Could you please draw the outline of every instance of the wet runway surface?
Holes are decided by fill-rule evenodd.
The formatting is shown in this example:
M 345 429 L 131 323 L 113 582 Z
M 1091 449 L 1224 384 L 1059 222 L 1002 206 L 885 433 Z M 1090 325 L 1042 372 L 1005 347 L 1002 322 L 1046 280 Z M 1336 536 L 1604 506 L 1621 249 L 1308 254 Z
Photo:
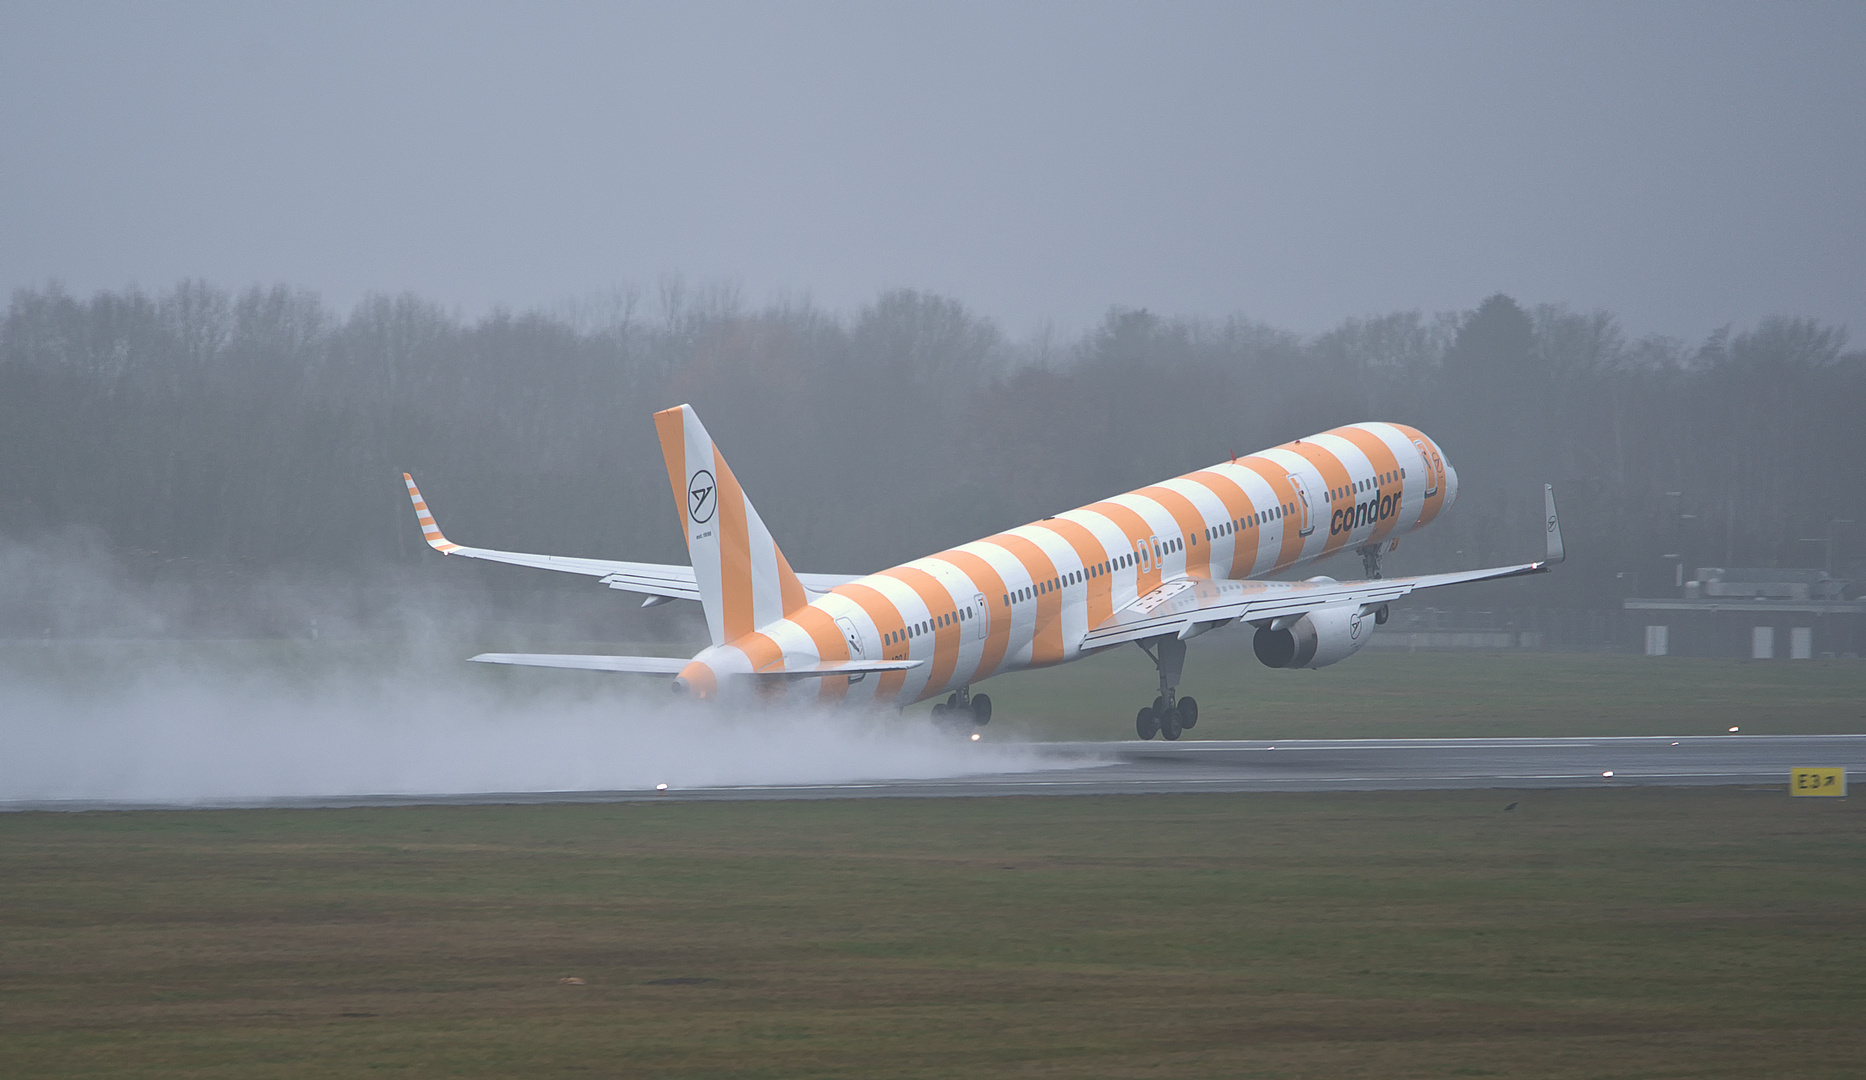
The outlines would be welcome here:
M 1850 776 L 1866 774 L 1866 735 L 1816 736 L 1725 736 L 1706 737 L 1232 741 L 1210 741 L 1031 744 L 1039 765 L 1028 771 L 923 779 L 685 789 L 350 796 L 189 804 L 197 806 L 337 807 L 356 806 L 582 803 L 590 802 L 1138 794 L 1209 792 L 1495 788 L 1514 789 L 1595 786 L 1786 784 L 1793 766 L 1845 766 Z M 2 809 L 130 809 L 131 803 L 0 803 Z

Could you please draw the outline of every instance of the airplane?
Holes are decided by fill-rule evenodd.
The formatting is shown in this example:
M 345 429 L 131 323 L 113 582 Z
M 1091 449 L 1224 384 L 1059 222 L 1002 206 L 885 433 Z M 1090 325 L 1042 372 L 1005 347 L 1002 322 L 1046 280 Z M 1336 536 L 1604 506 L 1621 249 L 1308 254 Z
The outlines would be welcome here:
M 1458 476 L 1436 442 L 1405 424 L 1363 423 L 1340 427 L 1049 517 L 868 575 L 795 573 L 691 406 L 685 404 L 653 414 L 691 566 L 528 554 L 456 545 L 445 538 L 410 474 L 402 474 L 427 543 L 446 554 L 589 576 L 611 588 L 645 595 L 642 607 L 696 599 L 703 609 L 712 644 L 689 659 L 645 656 L 486 653 L 470 658 L 480 662 L 672 676 L 672 690 L 704 700 L 740 691 L 813 693 L 822 701 L 904 706 L 944 696 L 932 711 L 944 723 L 988 725 L 991 698 L 970 688 L 994 675 L 1061 664 L 1131 643 L 1146 651 L 1159 676 L 1155 698 L 1135 715 L 1138 737 L 1176 739 L 1199 720 L 1196 698 L 1178 694 L 1189 639 L 1235 623 L 1250 625 L 1255 656 L 1271 669 L 1321 668 L 1351 657 L 1387 619 L 1392 602 L 1422 589 L 1542 573 L 1565 559 L 1552 486 L 1544 484 L 1547 550 L 1540 562 L 1391 579 L 1381 576 L 1381 556 L 1450 507 L 1457 494 Z M 1364 579 L 1265 580 L 1351 548 L 1362 557 Z

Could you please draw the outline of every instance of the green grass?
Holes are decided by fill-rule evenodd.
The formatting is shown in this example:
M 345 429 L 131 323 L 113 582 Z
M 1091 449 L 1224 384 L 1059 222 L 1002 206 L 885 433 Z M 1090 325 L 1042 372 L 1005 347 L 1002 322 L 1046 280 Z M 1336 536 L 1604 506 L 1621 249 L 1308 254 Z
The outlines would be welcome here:
M 1543 652 L 1427 652 L 1369 651 L 1322 670 L 1283 671 L 1263 668 L 1247 651 L 1194 640 L 1179 689 L 1200 701 L 1200 724 L 1187 738 L 1333 738 L 1567 736 L 1715 734 L 1734 726 L 1753 734 L 1866 733 L 1866 662 L 1844 660 L 1754 661 Z M 1056 668 L 1003 677 L 980 684 L 1009 728 L 1049 738 L 1130 738 L 1135 710 L 1151 700 L 1156 680 L 1150 660 L 1131 647 Z
M 7 1076 L 248 1077 L 651 1075 L 673 1077 L 920 1077 L 1447 1076 L 1638 1077 L 1861 1076 L 1866 1060 L 1866 819 L 1851 801 L 1790 800 L 1782 790 L 1630 789 L 1507 793 L 1455 792 L 0 815 L 0 1072 Z

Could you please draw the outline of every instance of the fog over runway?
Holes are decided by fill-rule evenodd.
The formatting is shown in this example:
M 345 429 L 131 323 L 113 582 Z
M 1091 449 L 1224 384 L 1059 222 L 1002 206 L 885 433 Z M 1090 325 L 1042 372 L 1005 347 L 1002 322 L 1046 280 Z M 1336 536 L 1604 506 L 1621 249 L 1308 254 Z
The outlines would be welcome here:
M 498 792 L 476 794 L 351 796 L 164 803 L 77 801 L 0 802 L 3 810 L 72 810 L 263 807 L 300 808 L 423 805 L 463 805 L 856 798 L 1146 794 L 1285 791 L 1753 785 L 1786 784 L 1792 766 L 1844 766 L 1851 772 L 1866 770 L 1866 735 L 1736 736 L 1553 738 L 1128 742 L 1021 744 L 1033 754 L 1034 769 L 941 778 L 816 784 L 718 786 L 653 790 Z

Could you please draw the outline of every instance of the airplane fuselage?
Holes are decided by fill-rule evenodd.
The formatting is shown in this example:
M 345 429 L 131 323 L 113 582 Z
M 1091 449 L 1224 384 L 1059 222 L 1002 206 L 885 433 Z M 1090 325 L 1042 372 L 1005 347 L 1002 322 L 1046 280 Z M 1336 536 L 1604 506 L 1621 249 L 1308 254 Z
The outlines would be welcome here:
M 1090 629 L 1174 580 L 1268 578 L 1341 551 L 1381 545 L 1430 522 L 1455 499 L 1457 479 L 1435 442 L 1413 428 L 1386 422 L 1344 426 L 1055 515 L 834 587 L 791 613 L 699 654 L 680 673 L 677 686 L 708 697 L 730 676 L 797 668 L 820 661 L 857 660 L 922 661 L 910 669 L 812 679 L 818 689 L 777 674 L 758 682 L 835 699 L 905 706 L 1008 672 L 1063 663 L 1098 649 L 1084 644 Z

